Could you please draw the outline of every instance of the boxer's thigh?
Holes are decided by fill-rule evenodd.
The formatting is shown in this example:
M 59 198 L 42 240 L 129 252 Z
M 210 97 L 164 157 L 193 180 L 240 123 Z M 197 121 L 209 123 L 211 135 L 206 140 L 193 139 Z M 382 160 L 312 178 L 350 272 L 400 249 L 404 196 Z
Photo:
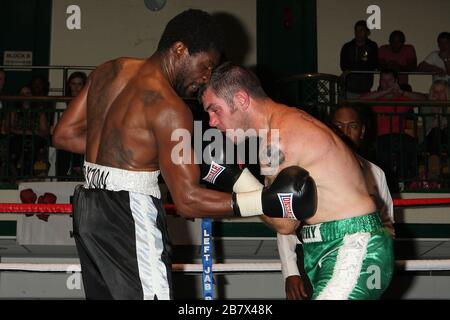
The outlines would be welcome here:
M 335 250 L 330 252 L 322 258 L 316 267 L 313 299 L 331 299 L 335 300 L 350 299 L 377 299 L 382 294 L 389 284 L 392 276 L 394 261 L 392 245 L 392 238 L 383 230 L 375 234 L 365 233 L 359 233 L 348 235 L 342 239 L 342 244 Z

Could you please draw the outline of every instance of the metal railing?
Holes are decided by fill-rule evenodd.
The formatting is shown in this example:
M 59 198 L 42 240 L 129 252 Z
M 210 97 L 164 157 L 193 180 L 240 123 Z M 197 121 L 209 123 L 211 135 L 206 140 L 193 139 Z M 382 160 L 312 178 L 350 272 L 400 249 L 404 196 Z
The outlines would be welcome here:
M 341 105 L 357 105 L 369 115 L 369 143 L 374 151 L 369 154 L 370 160 L 376 163 L 385 171 L 391 190 L 399 191 L 426 190 L 450 190 L 450 132 L 449 128 L 450 120 L 450 101 L 375 101 L 355 99 L 340 100 Z M 378 134 L 377 129 L 384 124 L 385 132 Z M 378 112 L 372 111 L 376 105 Z M 387 111 L 378 111 L 385 108 Z
M 339 77 L 339 84 L 340 90 L 341 96 L 340 94 L 341 99 L 347 99 L 347 88 L 348 78 L 352 75 L 363 75 L 365 74 L 375 76 L 373 75 L 378 75 L 382 72 L 378 70 L 374 71 L 353 71 L 347 70 L 349 71 L 344 71 Z M 430 72 L 423 72 L 415 71 L 413 72 L 400 72 L 396 73 L 400 76 L 402 75 L 425 76 L 431 76 L 436 75 L 436 73 Z M 431 81 L 430 84 L 431 86 Z
M 64 94 L 66 91 L 66 86 L 70 71 L 85 71 L 90 72 L 96 68 L 93 66 L 66 66 L 62 65 L 48 66 L 16 66 L 0 65 L 0 70 L 3 70 L 7 72 L 18 72 L 22 73 L 26 72 L 30 73 L 30 80 L 33 71 L 35 70 L 58 71 L 62 72 L 61 75 L 60 82 L 59 86 L 54 87 L 50 87 L 50 93 L 56 92 Z M 54 85 L 54 81 L 50 84 Z
M 332 108 L 337 106 L 340 94 L 340 78 L 332 74 L 312 73 L 289 76 L 278 81 L 277 82 L 277 94 L 280 101 L 289 105 L 300 107 L 318 118 L 323 118 L 329 113 Z
M 406 106 L 411 107 L 411 112 L 398 114 L 390 112 L 377 113 L 376 117 L 385 117 L 391 124 L 397 121 L 408 124 L 401 133 L 400 137 L 392 136 L 387 139 L 389 147 L 388 153 L 398 155 L 398 159 L 389 159 L 391 168 L 398 169 L 399 181 L 405 189 L 415 183 L 421 188 L 426 188 L 424 182 L 429 180 L 430 157 L 433 156 L 433 162 L 438 162 L 438 168 L 439 178 L 435 179 L 435 184 L 442 188 L 449 188 L 449 174 L 450 134 L 448 127 L 450 114 L 443 112 L 429 112 L 431 107 L 445 108 L 450 106 L 450 102 L 446 101 L 374 101 L 355 99 L 343 99 L 341 94 L 342 90 L 340 83 L 341 77 L 327 74 L 307 74 L 292 76 L 279 81 L 280 93 L 282 97 L 283 89 L 287 91 L 287 95 L 293 102 L 283 102 L 305 109 L 324 122 L 328 122 L 329 117 L 334 108 L 342 104 L 357 104 L 369 110 L 371 106 Z M 48 120 L 50 128 L 55 125 L 63 110 L 54 107 L 56 102 L 67 103 L 73 98 L 60 96 L 34 97 L 0 96 L 0 101 L 4 107 L 0 111 L 1 128 L 0 143 L 1 154 L 0 161 L 0 181 L 10 181 L 24 179 L 48 179 L 53 180 L 75 178 L 68 175 L 59 175 L 53 170 L 58 160 L 47 163 L 47 171 L 40 170 L 37 165 L 38 176 L 34 169 L 26 168 L 26 164 L 20 164 L 21 171 L 16 171 L 15 176 L 11 171 L 11 145 L 17 149 L 11 132 L 6 129 L 12 125 L 7 123 L 8 113 L 19 112 L 15 107 L 16 103 L 27 101 L 33 103 L 42 104 L 51 103 L 50 107 L 37 110 L 29 111 L 29 116 L 34 113 L 36 118 L 38 114 L 43 113 Z M 28 136 L 23 133 L 22 138 L 15 138 L 27 142 L 22 153 L 33 160 L 37 159 L 36 140 L 45 140 L 45 148 L 54 152 L 51 148 L 51 133 L 41 139 L 37 133 L 37 127 Z M 430 138 L 426 135 L 436 127 L 443 133 L 436 136 L 435 145 L 430 152 Z M 194 112 L 203 113 L 196 100 L 186 99 L 188 104 Z M 377 155 L 387 150 L 382 150 L 375 134 L 374 147 L 374 158 L 369 160 L 377 159 Z M 402 152 L 406 139 L 415 151 L 414 157 L 408 153 Z M 406 175 L 402 163 L 412 163 L 413 170 Z M 57 67 L 67 73 L 70 70 L 88 67 Z M 434 121 L 433 127 L 429 126 Z
M 0 184 L 7 188 L 22 181 L 34 181 L 38 180 L 53 181 L 65 181 L 70 180 L 81 181 L 83 177 L 81 172 L 83 156 L 55 149 L 52 145 L 52 132 L 66 107 L 73 97 L 59 96 L 0 96 L 1 107 L 0 112 Z M 194 114 L 196 120 L 199 116 L 203 112 L 196 99 L 186 98 L 185 101 Z M 23 109 L 17 105 L 26 101 L 31 104 L 30 109 Z M 40 128 L 40 121 L 41 117 L 45 123 L 46 128 Z
M 318 73 L 297 75 L 284 78 L 278 81 L 278 90 L 281 102 L 303 109 L 326 123 L 330 121 L 330 116 L 337 105 L 356 104 L 364 110 L 368 119 L 369 132 L 366 143 L 366 154 L 369 159 L 376 163 L 385 162 L 383 170 L 388 171 L 387 175 L 394 180 L 389 185 L 396 190 L 450 188 L 449 182 L 448 163 L 450 133 L 448 129 L 449 114 L 445 112 L 450 102 L 444 101 L 381 101 L 354 99 L 346 99 L 345 81 L 350 74 L 361 74 L 365 73 L 378 74 L 380 71 L 348 71 L 339 76 Z M 393 134 L 383 137 L 378 137 L 376 131 L 378 121 L 384 121 L 388 123 L 389 129 Z M 402 107 L 410 107 L 410 112 L 398 114 L 387 109 L 394 106 L 395 108 Z M 386 112 L 371 113 L 372 106 L 386 107 Z M 401 74 L 430 76 L 434 73 L 422 72 L 415 72 L 405 73 L 401 72 Z M 401 130 L 397 130 L 393 124 L 397 123 L 408 124 Z M 439 108 L 443 112 L 430 111 L 431 108 Z M 435 142 L 431 141 L 432 136 L 430 132 L 434 133 Z M 386 158 L 385 154 L 389 155 L 388 159 L 379 159 Z M 435 133 L 442 130 L 442 134 Z M 437 173 L 430 175 L 430 171 Z M 434 121 L 434 126 L 430 125 Z

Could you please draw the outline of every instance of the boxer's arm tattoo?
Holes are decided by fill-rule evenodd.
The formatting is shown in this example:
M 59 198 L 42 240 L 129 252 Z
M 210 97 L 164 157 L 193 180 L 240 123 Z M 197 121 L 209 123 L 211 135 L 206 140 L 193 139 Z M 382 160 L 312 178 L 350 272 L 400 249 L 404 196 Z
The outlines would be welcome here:
M 141 98 L 142 104 L 143 102 L 144 107 L 149 107 L 155 104 L 155 102 L 161 99 L 162 99 L 162 97 L 159 93 L 152 90 L 145 90 L 142 94 Z
M 109 102 L 109 98 L 111 94 L 110 89 L 110 85 L 120 71 L 121 67 L 120 63 L 117 61 L 110 61 L 93 72 L 93 76 L 91 80 L 91 85 L 88 96 L 88 104 L 89 108 L 87 114 L 87 120 L 91 125 L 93 127 L 99 127 L 103 121 L 107 109 L 107 105 Z

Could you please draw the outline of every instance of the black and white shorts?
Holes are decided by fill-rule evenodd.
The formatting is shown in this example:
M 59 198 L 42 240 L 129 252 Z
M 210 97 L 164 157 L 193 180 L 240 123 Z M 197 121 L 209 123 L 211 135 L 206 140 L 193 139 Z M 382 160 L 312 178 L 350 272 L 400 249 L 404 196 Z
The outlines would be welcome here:
M 73 213 L 74 235 L 81 264 L 84 287 L 87 299 L 172 299 L 171 278 L 170 248 L 163 204 L 160 197 L 157 181 L 158 172 L 135 172 L 85 163 L 85 172 L 87 184 L 83 187 L 78 187 L 75 192 Z

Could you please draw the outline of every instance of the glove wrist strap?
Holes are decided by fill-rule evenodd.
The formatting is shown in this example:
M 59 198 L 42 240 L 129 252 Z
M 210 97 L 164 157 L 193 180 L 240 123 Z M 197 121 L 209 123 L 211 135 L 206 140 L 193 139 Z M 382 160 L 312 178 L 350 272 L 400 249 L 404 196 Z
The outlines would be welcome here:
M 256 191 L 241 193 L 233 193 L 233 207 L 235 214 L 243 217 L 254 216 L 263 214 L 261 195 L 262 197 L 262 190 L 256 190 Z

